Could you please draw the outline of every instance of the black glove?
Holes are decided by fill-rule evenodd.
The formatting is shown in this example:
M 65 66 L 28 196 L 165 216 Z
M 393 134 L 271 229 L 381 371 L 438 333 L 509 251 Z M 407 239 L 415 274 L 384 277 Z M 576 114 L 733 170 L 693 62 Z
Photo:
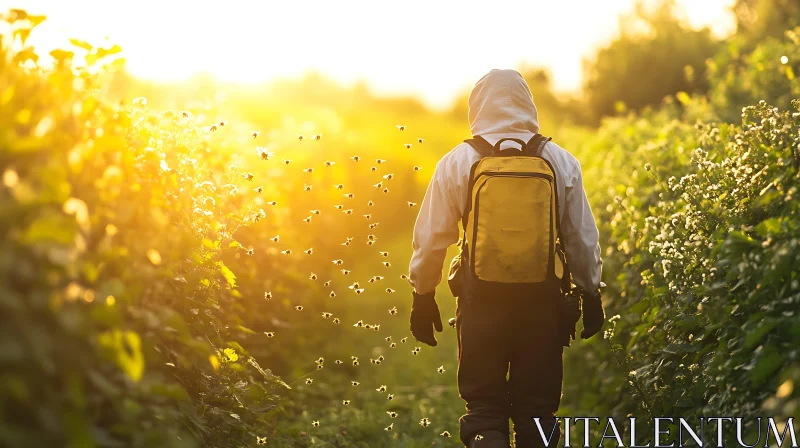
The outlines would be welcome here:
M 420 295 L 415 292 L 413 294 L 413 301 L 410 318 L 410 328 L 413 336 L 419 341 L 432 346 L 436 346 L 437 342 L 433 330 L 434 326 L 438 332 L 443 332 L 443 327 L 438 306 L 434 298 L 435 291 L 426 294 Z
M 586 293 L 582 294 L 583 308 L 583 322 L 584 328 L 581 333 L 581 339 L 589 339 L 600 331 L 605 321 L 605 315 L 599 290 L 593 294 Z

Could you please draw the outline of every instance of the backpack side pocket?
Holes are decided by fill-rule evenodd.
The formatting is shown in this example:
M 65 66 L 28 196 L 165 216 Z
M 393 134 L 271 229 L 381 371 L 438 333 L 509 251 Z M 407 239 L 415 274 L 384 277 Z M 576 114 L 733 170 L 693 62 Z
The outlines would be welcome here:
M 449 289 L 454 297 L 460 297 L 463 292 L 463 283 L 461 278 L 463 269 L 462 254 L 460 253 L 451 260 L 448 279 L 447 278 Z

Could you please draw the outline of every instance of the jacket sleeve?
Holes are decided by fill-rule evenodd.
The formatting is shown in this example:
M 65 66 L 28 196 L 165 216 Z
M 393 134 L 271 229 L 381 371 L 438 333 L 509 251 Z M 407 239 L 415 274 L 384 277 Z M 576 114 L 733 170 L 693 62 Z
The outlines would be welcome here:
M 565 212 L 562 219 L 561 230 L 565 244 L 565 252 L 574 283 L 580 288 L 588 292 L 596 291 L 600 286 L 602 266 L 602 261 L 600 257 L 599 234 L 582 182 L 582 174 L 579 165 L 576 160 L 576 168 L 573 173 L 571 185 L 567 185 L 565 189 Z
M 458 223 L 460 217 L 457 185 L 449 179 L 446 162 L 442 160 L 437 165 L 424 197 L 415 224 L 412 243 L 413 253 L 410 263 L 409 274 L 410 282 L 417 293 L 422 294 L 432 292 L 441 281 L 443 265 L 448 247 L 458 241 L 459 232 Z

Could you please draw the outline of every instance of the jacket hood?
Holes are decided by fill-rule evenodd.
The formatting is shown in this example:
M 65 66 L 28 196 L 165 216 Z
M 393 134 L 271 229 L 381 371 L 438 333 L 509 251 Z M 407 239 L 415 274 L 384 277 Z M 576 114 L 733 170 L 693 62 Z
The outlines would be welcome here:
M 501 138 L 512 137 L 527 140 L 539 131 L 537 110 L 528 86 L 523 77 L 516 70 L 507 70 L 493 69 L 479 80 L 475 85 L 469 97 L 469 119 L 472 136 L 482 136 L 493 145 Z

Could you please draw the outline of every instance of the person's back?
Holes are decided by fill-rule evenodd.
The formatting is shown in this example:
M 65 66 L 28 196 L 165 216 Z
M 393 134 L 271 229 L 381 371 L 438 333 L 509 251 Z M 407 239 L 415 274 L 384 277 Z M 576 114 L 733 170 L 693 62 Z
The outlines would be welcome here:
M 469 118 L 473 139 L 458 145 L 439 161 L 421 206 L 414 229 L 413 254 L 410 265 L 410 281 L 415 290 L 411 318 L 411 330 L 417 340 L 436 346 L 433 327 L 440 331 L 442 326 L 433 291 L 441 280 L 442 268 L 448 247 L 459 240 L 458 222 L 475 233 L 466 235 L 461 250 L 466 252 L 471 239 L 482 240 L 478 233 L 488 228 L 468 219 L 478 204 L 471 189 L 475 165 L 486 155 L 503 156 L 520 154 L 520 149 L 545 160 L 552 170 L 557 235 L 576 286 L 589 293 L 584 297 L 584 338 L 598 333 L 604 318 L 599 293 L 601 266 L 597 229 L 582 184 L 580 165 L 574 157 L 558 145 L 539 136 L 537 112 L 527 85 L 519 73 L 512 70 L 493 70 L 477 82 L 469 98 Z M 569 280 L 560 281 L 554 262 L 550 262 L 546 281 L 534 283 L 533 288 L 505 289 L 497 282 L 484 282 L 475 270 L 474 253 L 472 259 L 465 256 L 458 279 L 458 307 L 456 320 L 459 348 L 458 386 L 461 397 L 466 401 L 467 411 L 460 421 L 461 440 L 469 446 L 483 447 L 508 446 L 508 418 L 514 421 L 517 447 L 544 446 L 533 417 L 540 417 L 545 436 L 550 436 L 561 395 L 563 335 L 562 315 L 563 287 Z M 487 235 L 485 252 L 492 261 L 505 254 L 492 239 L 500 235 Z M 500 207 L 519 207 L 520 200 L 511 193 L 506 201 L 500 199 Z M 530 247 L 524 239 L 529 232 L 519 232 L 520 247 Z M 557 428 L 551 438 L 551 447 L 558 442 Z

